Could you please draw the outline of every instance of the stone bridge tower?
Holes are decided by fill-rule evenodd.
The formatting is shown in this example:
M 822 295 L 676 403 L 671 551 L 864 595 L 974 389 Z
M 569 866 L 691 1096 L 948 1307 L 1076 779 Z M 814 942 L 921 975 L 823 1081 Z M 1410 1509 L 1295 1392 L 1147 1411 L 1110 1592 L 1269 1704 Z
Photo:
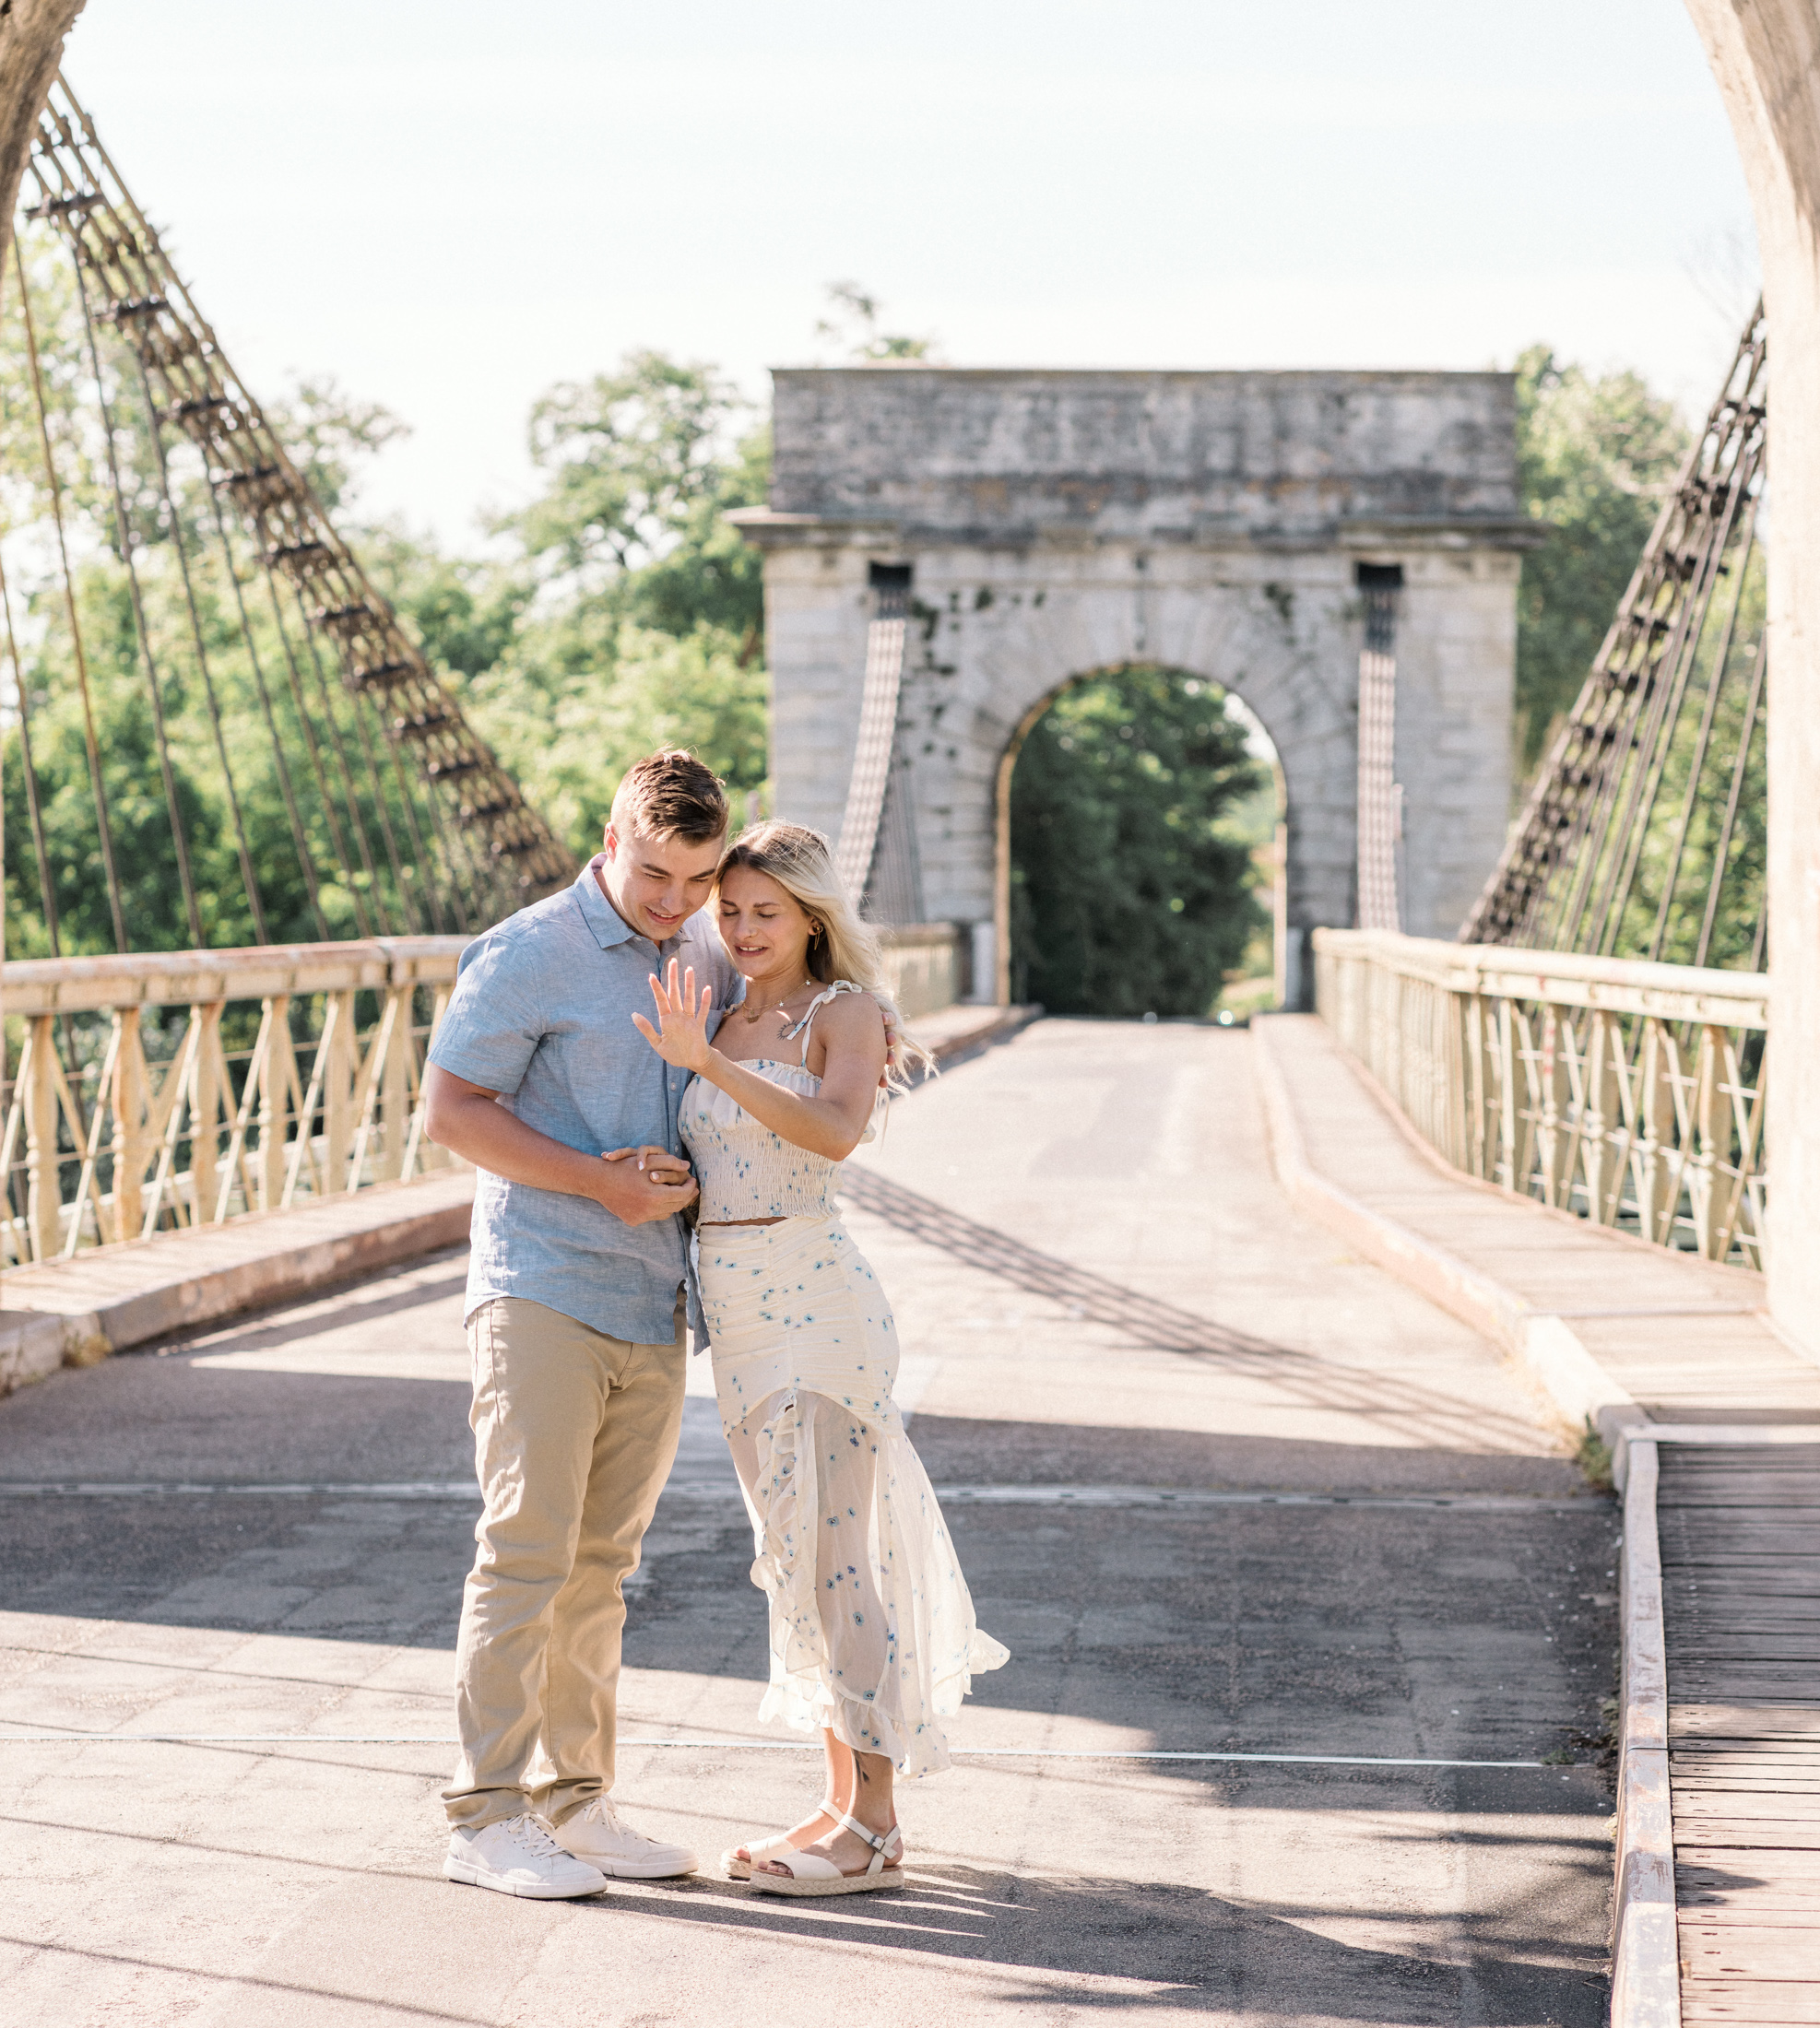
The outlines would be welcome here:
M 915 365 L 779 371 L 775 375 L 775 473 L 770 507 L 737 517 L 765 554 L 769 651 L 775 686 L 774 769 L 779 813 L 838 834 L 855 754 L 875 584 L 910 578 L 910 623 L 898 705 L 899 784 L 911 810 L 925 915 L 975 926 L 975 967 L 1006 981 L 1008 782 L 1022 732 L 1070 681 L 1129 662 L 1157 662 L 1220 683 L 1249 706 L 1275 743 L 1286 800 L 1288 975 L 1310 928 L 1356 920 L 1362 586 L 1394 586 L 1394 779 L 1400 792 L 1401 926 L 1415 934 L 1452 936 L 1500 850 L 1508 819 L 1515 600 L 1524 528 L 1516 494 L 1513 380 L 1504 373 L 974 371 Z

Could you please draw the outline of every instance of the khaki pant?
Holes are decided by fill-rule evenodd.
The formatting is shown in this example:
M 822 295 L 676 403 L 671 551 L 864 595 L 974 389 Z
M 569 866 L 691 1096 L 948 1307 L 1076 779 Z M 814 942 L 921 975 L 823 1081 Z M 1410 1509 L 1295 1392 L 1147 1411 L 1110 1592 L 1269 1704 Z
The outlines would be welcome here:
M 457 1646 L 456 1716 L 462 1759 L 443 1798 L 451 1824 L 475 1828 L 534 1809 L 557 1823 L 612 1787 L 624 1581 L 638 1566 L 643 1538 L 674 1459 L 680 1430 L 686 1343 L 680 1301 L 673 1343 L 644 1346 L 609 1337 L 529 1300 L 502 1297 L 482 1305 L 468 1324 L 474 1396 L 471 1418 L 485 1511 L 477 1529 L 478 1556 L 466 1586 Z

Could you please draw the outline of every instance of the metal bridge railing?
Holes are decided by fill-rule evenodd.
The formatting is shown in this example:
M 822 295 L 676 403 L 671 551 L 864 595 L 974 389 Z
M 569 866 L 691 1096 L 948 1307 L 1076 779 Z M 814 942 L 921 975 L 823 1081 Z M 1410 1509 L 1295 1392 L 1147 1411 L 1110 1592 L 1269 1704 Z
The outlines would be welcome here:
M 446 936 L 9 962 L 0 982 L 9 1076 L 0 1085 L 0 1268 L 69 1256 L 79 1250 L 268 1210 L 453 1166 L 453 1158 L 423 1137 L 420 1090 L 424 1056 L 449 998 L 467 937 Z M 943 923 L 885 931 L 887 974 L 909 1020 L 948 1007 L 956 996 L 957 929 Z
M 1370 1069 L 1417 1133 L 1455 1167 L 1509 1190 L 1673 1248 L 1761 1268 L 1764 1225 L 1763 1100 L 1769 991 L 1767 975 L 1486 945 L 1462 946 L 1376 931 L 1316 931 L 1317 1007 L 1344 1047 Z
M 466 937 L 451 936 L 13 962 L 3 974 L 8 1067 L 0 1160 L 0 1265 L 16 1265 L 338 1194 L 450 1166 L 452 1159 L 423 1138 L 420 1085 L 424 1052 L 446 1005 Z

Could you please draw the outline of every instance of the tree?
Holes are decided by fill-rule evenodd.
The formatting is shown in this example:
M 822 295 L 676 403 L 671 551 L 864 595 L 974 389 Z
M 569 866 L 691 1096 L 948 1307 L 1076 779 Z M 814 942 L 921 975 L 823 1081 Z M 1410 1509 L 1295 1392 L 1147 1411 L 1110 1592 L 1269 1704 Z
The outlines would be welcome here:
M 760 559 L 726 518 L 730 509 L 762 502 L 769 479 L 769 438 L 716 369 L 646 350 L 629 355 L 617 372 L 555 387 L 532 410 L 531 448 L 547 481 L 533 503 L 494 525 L 518 550 L 502 562 L 459 561 L 394 529 L 383 541 L 384 583 L 480 729 L 535 804 L 578 854 L 593 851 L 618 778 L 639 755 L 667 742 L 695 749 L 740 793 L 760 791 L 767 774 L 769 685 L 762 661 L 762 583 Z
M 939 355 L 937 342 L 933 337 L 885 333 L 879 328 L 882 306 L 880 300 L 851 280 L 830 283 L 826 290 L 832 312 L 815 325 L 816 337 L 832 340 L 843 348 L 845 357 L 856 362 L 933 360 Z
M 1578 365 L 1560 362 L 1549 347 L 1535 344 L 1516 360 L 1519 486 L 1524 510 L 1543 538 L 1524 556 L 1519 598 L 1516 684 L 1516 748 L 1520 772 L 1528 776 L 1545 750 L 1553 725 L 1576 701 L 1688 443 L 1688 433 L 1670 401 L 1654 394 L 1634 371 L 1593 376 Z
M 1033 727 L 1019 756 L 1011 784 L 1012 955 L 1015 998 L 1038 1000 L 1051 1011 L 1118 1017 L 1207 1014 L 1262 914 L 1252 895 L 1251 850 L 1229 824 L 1238 806 L 1266 776 L 1215 686 L 1176 671 L 1133 664 L 1084 680 L 1060 695 Z

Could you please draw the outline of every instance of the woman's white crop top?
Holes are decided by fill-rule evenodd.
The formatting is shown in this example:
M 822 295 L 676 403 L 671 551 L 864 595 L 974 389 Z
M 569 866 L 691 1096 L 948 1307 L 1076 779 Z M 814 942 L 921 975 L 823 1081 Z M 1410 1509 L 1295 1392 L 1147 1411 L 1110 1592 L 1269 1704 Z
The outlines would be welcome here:
M 697 1077 L 686 1087 L 679 1124 L 700 1185 L 699 1220 L 705 1223 L 776 1218 L 835 1216 L 833 1196 L 842 1164 L 788 1142 L 753 1117 L 729 1095 Z M 810 1027 L 817 1011 L 840 993 L 864 990 L 846 981 L 837 981 L 815 999 L 800 1022 L 786 1032 L 784 1041 L 802 1037 L 802 1061 L 796 1065 L 771 1059 L 743 1059 L 742 1067 L 789 1091 L 813 1097 L 822 1080 L 806 1068 Z M 869 1125 L 861 1139 L 871 1140 L 874 1129 Z

